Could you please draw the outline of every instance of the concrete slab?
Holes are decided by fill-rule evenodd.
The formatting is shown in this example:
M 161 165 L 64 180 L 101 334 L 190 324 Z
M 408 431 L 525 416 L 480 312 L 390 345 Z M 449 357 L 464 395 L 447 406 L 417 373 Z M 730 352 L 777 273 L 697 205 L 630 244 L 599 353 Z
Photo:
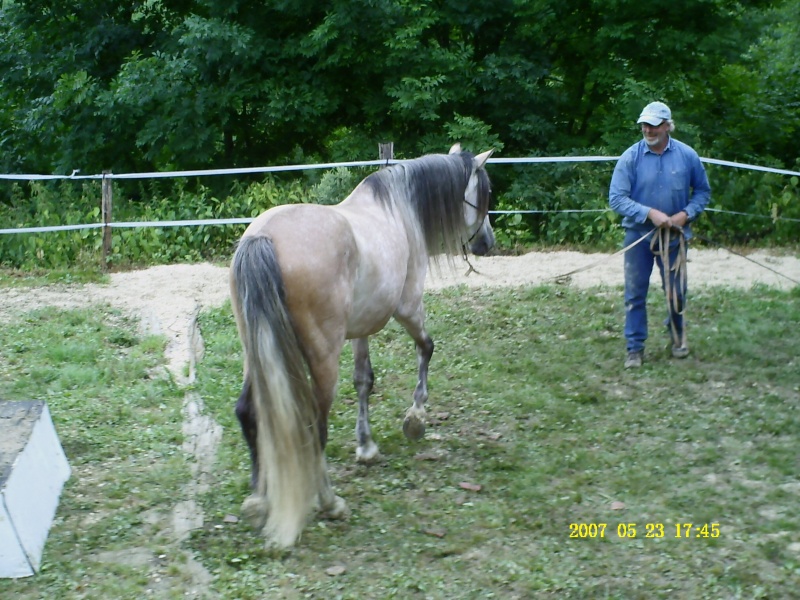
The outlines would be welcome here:
M 16 578 L 34 575 L 39 568 L 45 543 L 56 511 L 63 486 L 70 476 L 70 468 L 57 435 L 46 403 L 42 401 L 28 401 L 16 402 L 0 400 L 0 578 Z

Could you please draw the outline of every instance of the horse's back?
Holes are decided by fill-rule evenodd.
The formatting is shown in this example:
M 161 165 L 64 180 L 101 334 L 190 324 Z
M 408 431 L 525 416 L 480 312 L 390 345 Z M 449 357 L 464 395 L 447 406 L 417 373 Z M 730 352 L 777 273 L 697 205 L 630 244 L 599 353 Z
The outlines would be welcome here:
M 286 205 L 271 209 L 257 218 L 243 235 L 266 235 L 272 239 L 281 269 L 289 308 L 300 327 L 336 329 L 334 337 L 340 334 L 346 338 L 362 337 L 380 331 L 395 311 L 406 283 L 408 260 L 408 246 L 405 233 L 383 207 L 369 202 L 350 202 L 335 206 L 305 205 Z
M 346 276 L 355 261 L 356 245 L 352 230 L 346 219 L 339 215 L 329 207 L 311 204 L 296 204 L 276 207 L 262 214 L 249 226 L 244 235 L 266 235 L 272 239 L 285 279 L 311 277 L 322 285 L 326 276 L 332 277 L 336 272 Z

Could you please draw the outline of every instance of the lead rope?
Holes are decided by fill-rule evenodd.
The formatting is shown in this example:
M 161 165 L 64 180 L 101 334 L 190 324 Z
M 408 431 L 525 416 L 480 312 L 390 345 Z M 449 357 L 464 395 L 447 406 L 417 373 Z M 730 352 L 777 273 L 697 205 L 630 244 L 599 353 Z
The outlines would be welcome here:
M 664 270 L 664 287 L 671 333 L 673 344 L 678 344 L 680 348 L 686 347 L 686 323 L 684 318 L 683 327 L 679 337 L 673 315 L 677 314 L 683 316 L 685 312 L 687 281 L 686 239 L 682 228 L 675 227 L 658 229 L 656 234 L 652 237 L 650 247 L 652 252 L 660 257 Z M 670 247 L 674 229 L 677 233 L 678 239 L 678 250 L 674 264 L 670 264 Z M 673 279 L 669 274 L 674 271 L 674 280 L 677 290 L 673 288 Z M 683 296 L 683 306 L 679 300 Z
M 543 281 L 553 281 L 558 284 L 565 285 L 570 283 L 573 275 L 593 268 L 623 254 L 643 241 L 649 236 L 655 232 L 657 228 L 653 228 L 632 243 L 611 255 L 603 258 L 595 262 L 562 274 L 555 277 L 549 278 Z
M 477 271 L 472 264 L 469 259 L 469 255 L 468 250 L 466 244 L 462 244 L 462 248 L 463 258 L 466 262 L 469 267 L 464 276 L 464 277 L 468 277 L 471 273 L 475 273 L 480 276 L 480 272 Z

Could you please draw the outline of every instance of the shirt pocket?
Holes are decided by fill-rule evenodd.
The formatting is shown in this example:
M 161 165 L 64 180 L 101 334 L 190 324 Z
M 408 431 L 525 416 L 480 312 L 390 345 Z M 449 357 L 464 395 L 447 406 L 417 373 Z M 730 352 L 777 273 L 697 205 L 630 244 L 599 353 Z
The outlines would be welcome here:
M 685 169 L 675 168 L 670 171 L 670 188 L 674 194 L 685 194 L 688 189 L 688 173 Z

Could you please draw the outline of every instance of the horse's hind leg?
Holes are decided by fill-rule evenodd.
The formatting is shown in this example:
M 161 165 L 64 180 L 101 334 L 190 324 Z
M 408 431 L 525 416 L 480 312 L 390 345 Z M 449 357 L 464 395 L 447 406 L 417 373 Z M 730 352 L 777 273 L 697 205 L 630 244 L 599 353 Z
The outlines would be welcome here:
M 379 449 L 372 439 L 369 421 L 369 397 L 372 392 L 374 383 L 374 374 L 369 355 L 368 337 L 353 339 L 351 343 L 354 357 L 354 383 L 358 396 L 358 415 L 356 429 L 356 439 L 357 443 L 356 458 L 358 462 L 368 463 L 373 462 L 379 457 Z
M 324 452 L 327 442 L 329 413 L 335 393 L 339 367 L 339 352 L 330 352 L 330 347 L 315 353 L 309 353 L 309 365 L 313 382 L 313 390 L 319 411 L 318 420 L 318 431 L 321 450 L 320 455 L 320 462 L 319 509 L 324 517 L 335 519 L 342 519 L 348 517 L 348 511 L 345 501 L 335 494 L 331 483 Z
M 251 488 L 255 489 L 257 484 L 258 472 L 258 459 L 256 442 L 257 436 L 257 421 L 250 391 L 250 383 L 249 379 L 245 378 L 242 391 L 239 397 L 235 408 L 235 412 L 240 424 L 242 431 L 250 452 L 251 460 Z
M 424 315 L 420 300 L 419 308 L 411 316 L 404 316 L 398 313 L 394 316 L 400 324 L 404 327 L 415 341 L 418 361 L 418 382 L 414 392 L 414 402 L 407 412 L 403 424 L 403 432 L 408 439 L 419 440 L 424 436 L 426 415 L 425 404 L 428 398 L 427 381 L 429 364 L 434 350 L 434 343 L 425 330 L 423 325 Z
M 346 519 L 349 515 L 349 510 L 344 500 L 340 497 L 336 495 L 333 489 L 327 467 L 326 461 L 323 454 L 321 461 L 321 468 L 322 472 L 321 477 L 321 490 L 319 495 L 320 509 L 323 517 L 330 519 Z
M 245 377 L 243 387 L 235 408 L 235 412 L 238 419 L 251 456 L 251 486 L 253 490 L 257 489 L 258 479 L 257 424 L 256 416 L 251 394 L 251 385 L 249 379 Z M 265 525 L 268 516 L 263 502 L 255 495 L 251 495 L 243 504 L 242 510 L 245 520 L 254 528 L 260 530 Z

